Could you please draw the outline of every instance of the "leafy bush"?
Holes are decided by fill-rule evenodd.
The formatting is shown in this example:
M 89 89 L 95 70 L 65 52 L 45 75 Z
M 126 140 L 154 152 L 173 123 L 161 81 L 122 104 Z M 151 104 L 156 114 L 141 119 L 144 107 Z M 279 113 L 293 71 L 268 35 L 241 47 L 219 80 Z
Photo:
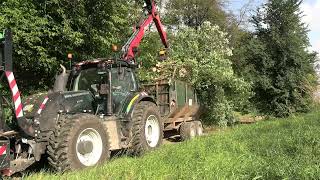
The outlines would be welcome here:
M 14 50 L 13 54 L 14 62 L 14 67 L 20 88 L 23 89 L 23 93 L 41 89 L 47 89 L 52 84 L 55 73 L 59 68 L 59 64 L 69 65 L 66 56 L 69 52 L 74 53 L 74 61 L 86 60 L 92 58 L 104 57 L 110 54 L 112 43 L 118 43 L 128 36 L 130 29 L 129 23 L 134 16 L 132 10 L 132 1 L 124 0 L 113 1 L 109 0 L 102 1 L 88 0 L 71 1 L 65 0 L 45 1 L 23 0 L 5 0 L 0 2 L 0 30 L 7 28 L 11 28 L 13 32 Z
M 152 68 L 141 70 L 140 75 L 142 79 L 147 80 L 166 79 L 175 78 L 186 81 L 193 85 L 198 91 L 199 97 L 205 110 L 204 119 L 205 120 L 210 123 L 216 123 L 224 126 L 229 122 L 234 122 L 235 120 L 233 113 L 234 110 L 242 108 L 246 104 L 247 99 L 250 95 L 250 85 L 243 80 L 235 75 L 232 68 L 232 64 L 229 58 L 232 54 L 232 50 L 229 46 L 229 41 L 227 37 L 227 34 L 221 31 L 218 26 L 211 25 L 208 21 L 198 29 L 189 28 L 187 27 L 177 32 L 171 39 L 171 46 L 169 58 L 167 61 L 158 63 Z
M 242 46 L 236 51 L 241 55 L 237 65 L 242 71 L 239 73 L 248 81 L 252 82 L 254 94 L 252 101 L 260 112 L 280 117 L 285 117 L 297 112 L 307 112 L 312 106 L 312 95 L 316 82 L 315 72 L 313 68 L 313 64 L 315 60 L 315 53 L 311 53 L 306 49 L 310 45 L 307 35 L 308 29 L 301 19 L 302 17 L 300 7 L 301 1 L 297 0 L 290 1 L 276 0 L 270 0 L 263 6 L 263 10 L 259 11 L 257 15 L 253 17 L 253 23 L 256 31 L 250 36 L 244 38 Z

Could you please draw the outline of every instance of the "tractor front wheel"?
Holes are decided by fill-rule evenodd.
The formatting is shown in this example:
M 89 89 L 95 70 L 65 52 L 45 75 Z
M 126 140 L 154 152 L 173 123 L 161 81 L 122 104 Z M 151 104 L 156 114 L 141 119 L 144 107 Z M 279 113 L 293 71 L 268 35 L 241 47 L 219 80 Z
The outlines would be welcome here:
M 70 170 L 80 169 L 93 166 L 100 164 L 105 161 L 110 157 L 109 144 L 109 138 L 106 130 L 104 126 L 96 116 L 87 114 L 78 114 L 80 115 L 61 117 L 57 123 L 54 132 L 50 138 L 49 144 L 47 150 L 49 156 L 48 160 L 50 165 L 56 170 L 62 172 Z
M 140 155 L 147 151 L 153 150 L 158 147 L 162 144 L 163 134 L 163 125 L 158 108 L 153 102 L 142 101 L 134 108 L 132 118 L 132 150 L 135 155 Z

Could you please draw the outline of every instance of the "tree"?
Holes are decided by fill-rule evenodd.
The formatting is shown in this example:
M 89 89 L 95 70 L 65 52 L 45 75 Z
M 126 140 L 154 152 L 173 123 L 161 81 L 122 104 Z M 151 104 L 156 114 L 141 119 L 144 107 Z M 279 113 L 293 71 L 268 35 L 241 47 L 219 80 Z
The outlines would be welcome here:
M 313 65 L 315 58 L 315 53 L 309 53 L 307 48 L 310 44 L 307 35 L 308 30 L 306 26 L 301 20 L 302 14 L 300 10 L 301 0 L 270 0 L 259 10 L 257 15 L 253 17 L 252 21 L 256 31 L 250 36 L 244 38 L 245 43 L 241 50 L 247 55 L 241 59 L 238 64 L 242 70 L 241 74 L 249 80 L 253 82 L 254 96 L 252 100 L 260 111 L 264 113 L 284 117 L 296 112 L 302 112 L 306 111 L 310 108 L 312 96 L 312 92 L 316 81 Z
M 179 26 L 184 25 L 189 27 L 198 28 L 206 21 L 208 21 L 214 24 L 218 25 L 222 28 L 226 28 L 228 26 L 227 17 L 227 13 L 223 9 L 223 1 L 219 0 L 170 0 L 166 5 L 166 24 L 173 26 Z
M 215 123 L 224 126 L 229 122 L 235 122 L 235 117 L 232 112 L 244 105 L 250 95 L 250 85 L 240 78 L 235 75 L 232 68 L 232 64 L 229 58 L 232 54 L 232 50 L 229 46 L 229 41 L 225 32 L 221 31 L 219 27 L 208 22 L 206 22 L 197 29 L 186 27 L 177 32 L 176 34 L 171 37 L 171 47 L 169 59 L 166 61 L 158 63 L 155 67 L 148 69 L 142 73 L 142 78 L 149 78 L 149 80 L 162 79 L 171 79 L 169 78 L 179 79 L 190 83 L 198 90 L 199 97 L 204 109 L 203 119 L 210 123 Z
M 122 0 L 115 1 L 109 0 L 76 0 L 58 0 L 56 1 L 45 1 L 47 9 L 42 14 L 50 18 L 52 23 L 57 26 L 61 26 L 60 28 L 67 32 L 72 32 L 74 31 L 79 34 L 79 46 L 74 46 L 67 51 L 73 51 L 77 55 L 79 59 L 84 59 L 109 56 L 111 51 L 110 45 L 120 43 L 129 35 L 131 29 L 130 14 L 132 9 L 131 5 L 134 1 Z
M 124 0 L 115 1 L 109 0 L 104 1 L 96 0 L 73 0 L 69 1 L 63 0 L 6 0 L 1 2 L 0 9 L 0 29 L 11 28 L 14 34 L 14 65 L 19 85 L 24 93 L 32 90 L 41 89 L 47 89 L 52 84 L 54 76 L 59 68 L 58 64 L 69 64 L 66 60 L 66 54 L 70 52 L 74 53 L 75 61 L 83 60 L 100 57 L 109 57 L 111 44 L 122 42 L 129 35 L 130 27 L 131 16 L 132 1 Z
M 49 23 L 48 19 L 40 17 L 35 5 L 31 1 L 17 0 L 6 0 L 1 3 L 0 10 L 0 29 L 11 28 L 14 34 L 13 36 L 14 44 L 14 68 L 17 73 L 19 81 L 19 86 L 28 90 L 35 88 L 35 86 L 46 86 L 44 82 L 52 70 L 52 68 L 57 67 L 57 59 L 49 55 L 49 47 L 52 47 L 47 42 L 54 37 L 57 32 L 57 29 L 48 29 Z
M 243 36 L 247 36 L 247 30 L 242 29 L 243 25 L 244 25 L 245 17 L 250 10 L 252 2 L 252 0 L 249 0 L 239 11 L 239 18 L 231 12 L 227 12 L 226 8 L 228 4 L 228 1 L 216 0 L 170 0 L 166 5 L 166 13 L 164 14 L 165 24 L 169 26 L 169 29 L 178 29 L 184 26 L 192 27 L 197 29 L 199 27 L 206 21 L 219 26 L 222 30 L 228 33 L 229 38 L 230 42 L 230 46 L 237 51 L 242 45 L 241 41 Z M 231 56 L 232 61 L 236 63 L 236 62 L 239 57 L 236 57 L 241 54 L 236 53 L 232 58 Z

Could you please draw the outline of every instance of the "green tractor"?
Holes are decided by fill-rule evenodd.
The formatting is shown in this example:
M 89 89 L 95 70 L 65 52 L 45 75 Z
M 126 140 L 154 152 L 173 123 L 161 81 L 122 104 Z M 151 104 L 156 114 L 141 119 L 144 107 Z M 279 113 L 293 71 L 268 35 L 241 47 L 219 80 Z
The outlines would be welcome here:
M 75 64 L 69 72 L 62 65 L 62 73 L 57 76 L 53 89 L 47 93 L 32 95 L 22 102 L 20 97 L 20 93 L 12 71 L 12 39 L 10 31 L 6 31 L 1 41 L 1 47 L 0 69 L 9 84 L 14 104 L 14 113 L 19 129 L 11 130 L 6 127 L 3 115 L 0 124 L 0 174 L 9 176 L 13 174 L 24 170 L 41 159 L 43 155 L 47 155 L 49 163 L 54 169 L 61 172 L 98 165 L 109 159 L 112 151 L 119 150 L 126 150 L 132 154 L 140 155 L 147 151 L 154 150 L 162 144 L 164 132 L 169 132 L 180 135 L 183 140 L 188 139 L 202 134 L 202 125 L 198 118 L 199 106 L 196 94 L 192 87 L 180 81 L 160 81 L 156 83 L 143 85 L 139 84 L 135 73 L 137 66 L 135 62 L 135 56 L 146 27 L 154 21 L 165 47 L 168 47 L 165 33 L 163 29 L 153 1 L 146 0 L 146 18 L 140 25 L 122 49 L 122 55 L 118 58 L 112 59 L 104 58 L 85 61 Z

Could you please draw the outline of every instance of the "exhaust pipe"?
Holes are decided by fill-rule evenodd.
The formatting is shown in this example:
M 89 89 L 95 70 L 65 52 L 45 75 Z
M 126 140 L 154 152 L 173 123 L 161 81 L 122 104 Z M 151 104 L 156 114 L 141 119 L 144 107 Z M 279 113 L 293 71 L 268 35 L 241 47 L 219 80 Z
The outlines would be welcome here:
M 66 74 L 66 68 L 64 66 L 60 64 L 60 68 L 61 67 L 63 71 L 62 74 Z
M 69 75 L 69 74 L 64 66 L 60 64 L 61 70 L 62 68 L 62 73 L 56 76 L 54 85 L 53 90 L 53 92 L 61 92 L 66 91 L 66 87 Z

